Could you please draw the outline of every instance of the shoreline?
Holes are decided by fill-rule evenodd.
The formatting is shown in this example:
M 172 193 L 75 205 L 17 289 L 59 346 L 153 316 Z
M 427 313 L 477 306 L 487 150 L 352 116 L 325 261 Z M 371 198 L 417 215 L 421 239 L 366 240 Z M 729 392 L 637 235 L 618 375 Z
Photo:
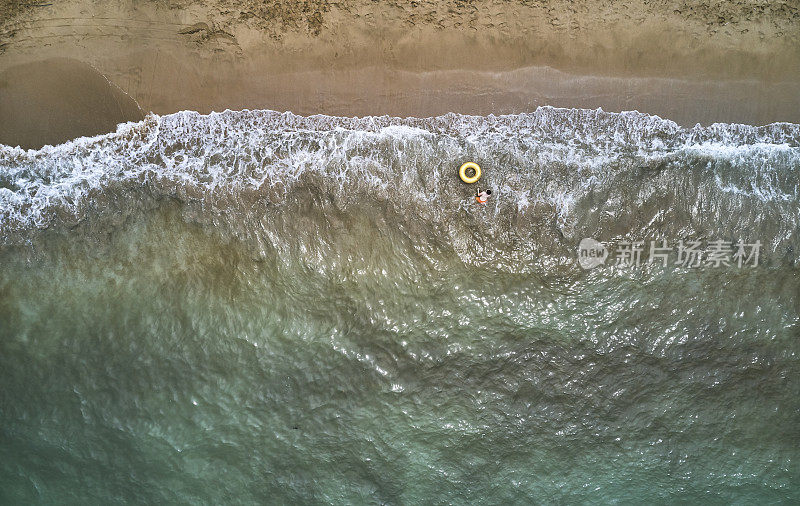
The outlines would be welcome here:
M 128 3 L 115 0 L 88 8 L 77 1 L 19 10 L 0 24 L 0 72 L 17 73 L 17 66 L 59 57 L 89 64 L 138 103 L 143 112 L 167 114 L 181 110 L 209 111 L 261 109 L 341 116 L 382 115 L 428 117 L 451 112 L 477 115 L 527 113 L 542 105 L 615 111 L 635 110 L 674 121 L 683 126 L 718 122 L 760 125 L 776 122 L 800 123 L 800 9 L 783 2 L 770 4 L 748 0 L 736 6 L 713 5 L 697 0 L 650 5 L 642 0 L 628 0 L 623 4 L 599 5 L 586 1 L 507 2 L 484 0 L 468 4 L 452 1 L 403 3 L 356 0 L 341 2 L 269 3 L 246 0 L 233 6 L 222 0 L 203 5 L 187 0 L 180 0 L 168 7 L 151 2 Z M 102 132 L 96 128 L 70 131 L 72 137 Z M 12 129 L 18 119 L 5 114 L 6 123 Z M 48 101 L 60 100 L 58 91 L 49 91 Z M 97 123 L 108 124 L 109 118 L 97 118 Z M 4 91 L 0 85 L 0 112 Z

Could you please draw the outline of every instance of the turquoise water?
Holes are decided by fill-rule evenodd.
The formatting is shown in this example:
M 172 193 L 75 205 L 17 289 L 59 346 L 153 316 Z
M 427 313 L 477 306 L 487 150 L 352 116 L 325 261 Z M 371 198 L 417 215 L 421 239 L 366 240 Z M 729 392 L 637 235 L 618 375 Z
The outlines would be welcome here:
M 663 503 L 795 503 L 800 501 L 800 344 L 800 272 L 798 265 L 800 126 L 783 124 L 757 128 L 729 124 L 689 130 L 647 115 L 544 108 L 528 115 L 497 117 L 447 116 L 429 119 L 301 117 L 264 111 L 153 117 L 109 135 L 33 152 L 0 147 L 0 503 L 315 503 L 334 504 Z M 643 265 L 580 268 L 576 248 L 584 237 L 595 237 L 613 252 L 625 240 L 762 242 L 759 266 L 698 267 Z M 472 189 L 457 181 L 457 166 L 466 159 L 482 163 L 485 184 L 496 191 L 486 209 L 473 204 Z

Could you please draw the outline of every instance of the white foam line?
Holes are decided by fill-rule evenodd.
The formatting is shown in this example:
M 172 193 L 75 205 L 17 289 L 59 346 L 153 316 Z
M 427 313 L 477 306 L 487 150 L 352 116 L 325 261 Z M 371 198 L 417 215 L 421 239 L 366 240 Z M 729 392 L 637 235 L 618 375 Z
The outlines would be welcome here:
M 424 202 L 428 193 L 443 198 L 444 171 L 463 157 L 475 157 L 491 167 L 499 156 L 513 167 L 496 166 L 486 174 L 485 184 L 501 186 L 510 171 L 518 177 L 512 188 L 497 193 L 495 210 L 501 199 L 515 199 L 518 210 L 538 201 L 553 204 L 562 220 L 570 214 L 579 192 L 603 183 L 609 177 L 609 163 L 625 159 L 649 160 L 688 154 L 739 160 L 740 171 L 752 161 L 758 167 L 780 155 L 783 165 L 796 163 L 800 155 L 800 125 L 778 124 L 768 127 L 716 124 L 711 127 L 680 128 L 675 122 L 636 112 L 608 113 L 604 111 L 539 107 L 534 113 L 483 117 L 449 114 L 429 119 L 380 117 L 342 118 L 321 115 L 306 117 L 272 111 L 226 111 L 204 115 L 188 110 L 166 116 L 148 115 L 142 122 L 121 124 L 114 133 L 76 139 L 60 145 L 31 150 L 0 146 L 0 182 L 6 180 L 0 192 L 0 218 L 5 222 L 32 223 L 42 227 L 44 211 L 57 204 L 76 210 L 91 189 L 102 189 L 109 181 L 154 181 L 165 178 L 213 191 L 233 191 L 281 182 L 285 191 L 310 171 L 334 180 L 339 191 L 360 183 L 380 191 L 413 191 Z M 797 198 L 771 188 L 752 187 L 758 198 Z M 420 173 L 435 191 L 418 191 Z M 720 180 L 717 185 L 725 192 L 735 187 Z M 543 177 L 549 182 L 546 188 L 537 184 Z M 406 169 L 397 174 L 396 166 Z

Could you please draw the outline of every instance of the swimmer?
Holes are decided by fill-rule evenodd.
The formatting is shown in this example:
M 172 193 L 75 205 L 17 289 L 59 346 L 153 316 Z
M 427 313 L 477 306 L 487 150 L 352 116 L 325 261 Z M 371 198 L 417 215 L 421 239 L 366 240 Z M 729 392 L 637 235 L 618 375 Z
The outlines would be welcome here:
M 492 190 L 488 189 L 483 191 L 479 190 L 476 193 L 475 198 L 478 203 L 484 205 L 486 205 L 488 201 L 488 197 L 492 194 Z

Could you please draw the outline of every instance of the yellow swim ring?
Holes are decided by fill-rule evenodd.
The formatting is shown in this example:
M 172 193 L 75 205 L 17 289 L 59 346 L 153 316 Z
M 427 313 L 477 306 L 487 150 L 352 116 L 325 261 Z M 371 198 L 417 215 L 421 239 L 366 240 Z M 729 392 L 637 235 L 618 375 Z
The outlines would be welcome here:
M 473 162 L 468 162 L 461 165 L 459 171 L 459 175 L 462 181 L 466 183 L 471 184 L 476 182 L 480 179 L 481 175 L 481 169 L 479 165 Z M 468 177 L 466 172 L 468 168 L 474 170 L 474 174 L 472 177 Z

